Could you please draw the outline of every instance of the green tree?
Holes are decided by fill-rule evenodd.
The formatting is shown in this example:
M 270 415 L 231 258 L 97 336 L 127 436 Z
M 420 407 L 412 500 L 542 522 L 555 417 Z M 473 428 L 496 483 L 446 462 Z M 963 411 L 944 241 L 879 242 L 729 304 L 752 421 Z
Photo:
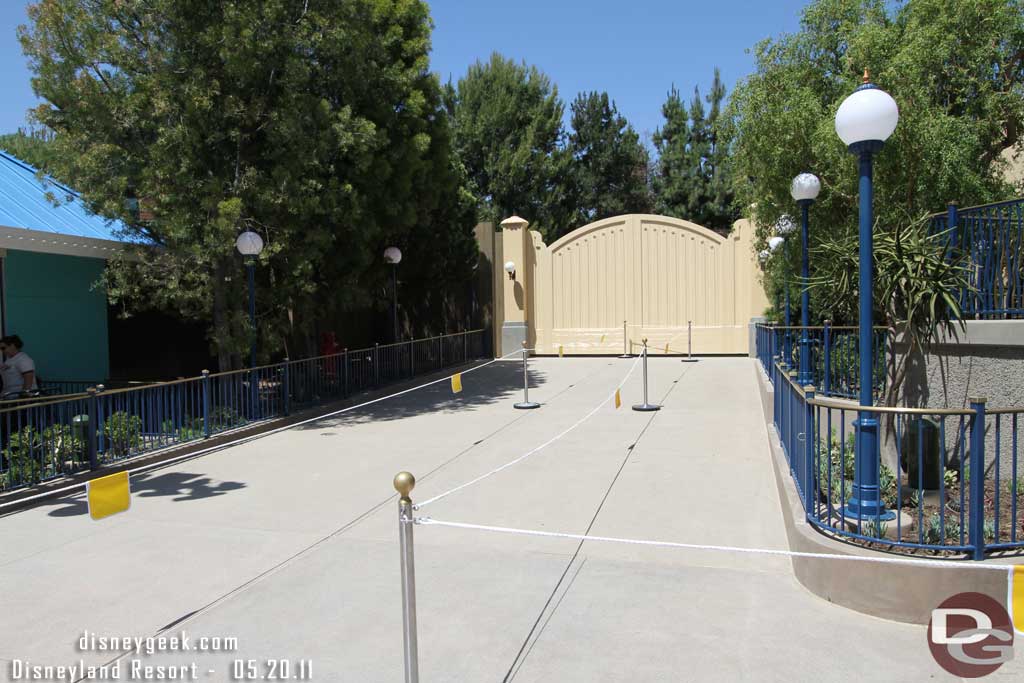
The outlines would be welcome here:
M 684 106 L 678 90 L 673 86 L 662 109 L 666 124 L 655 132 L 653 140 L 659 156 L 654 180 L 655 204 L 659 213 L 692 221 L 707 227 L 728 230 L 738 215 L 733 205 L 732 184 L 729 175 L 729 153 L 728 128 L 723 120 L 722 107 L 726 91 L 716 67 L 711 91 L 705 99 L 701 97 L 699 88 L 695 88 L 689 107 Z M 710 112 L 705 112 L 704 101 L 710 105 Z
M 871 69 L 871 80 L 892 94 L 901 108 L 899 126 L 875 160 L 875 208 L 878 230 L 889 232 L 913 225 L 924 213 L 941 210 L 951 199 L 967 206 L 1007 197 L 1012 191 L 1003 180 L 1002 149 L 1020 145 L 1024 110 L 1024 11 L 1021 0 L 915 0 L 889 8 L 880 0 L 818 0 L 804 9 L 799 32 L 756 45 L 757 71 L 739 84 L 733 94 L 727 119 L 733 122 L 735 174 L 739 205 L 748 208 L 764 243 L 780 216 L 798 211 L 788 192 L 793 176 L 807 170 L 819 175 L 823 189 L 811 212 L 811 244 L 846 239 L 856 230 L 858 213 L 857 164 L 834 132 L 834 117 L 840 102 L 860 84 L 864 68 Z M 837 281 L 850 275 L 833 270 L 851 266 L 848 260 L 813 258 L 811 275 L 823 282 Z M 854 322 L 839 317 L 844 312 L 823 309 L 812 296 L 812 322 L 831 316 L 838 322 Z M 770 301 L 781 286 L 781 278 L 772 264 L 766 274 Z M 880 290 L 876 296 L 880 321 L 884 313 Z
M 648 154 L 641 143 L 638 135 L 609 99 L 607 93 L 592 92 L 578 95 L 571 105 L 571 132 L 568 139 L 567 151 L 571 158 L 566 196 L 570 203 L 566 212 L 571 218 L 570 224 L 562 227 L 565 231 L 602 218 L 629 213 L 647 213 L 652 207 L 650 192 L 647 182 Z M 551 235 L 557 237 L 564 233 Z
M 452 159 L 439 82 L 428 70 L 430 19 L 425 3 L 412 0 L 354 0 L 339 3 L 274 0 L 252 3 L 167 0 L 104 0 L 70 3 L 43 0 L 28 7 L 30 26 L 20 28 L 20 38 L 34 74 L 33 88 L 45 102 L 33 112 L 36 120 L 55 132 L 54 173 L 81 192 L 93 211 L 125 221 L 125 236 L 135 245 L 110 262 L 107 273 L 108 294 L 127 308 L 153 305 L 212 322 L 209 335 L 224 368 L 237 363 L 250 338 L 241 258 L 233 247 L 236 234 L 247 228 L 261 233 L 266 244 L 258 269 L 258 326 L 264 352 L 280 349 L 327 311 L 363 306 L 380 299 L 375 285 L 385 277 L 379 252 L 389 242 L 413 241 L 423 232 L 436 235 L 435 251 L 457 262 L 452 277 L 472 266 L 462 262 L 473 220 L 466 212 L 458 166 Z M 145 211 L 132 210 L 137 200 Z
M 53 133 L 45 129 L 19 129 L 16 133 L 0 135 L 0 149 L 44 172 L 48 172 L 52 164 L 53 148 L 51 144 L 53 137 Z
M 496 53 L 485 63 L 477 61 L 455 87 L 449 85 L 447 99 L 452 120 L 454 145 L 479 200 L 481 217 L 496 222 L 515 213 L 534 223 L 548 235 L 558 233 L 568 221 L 564 214 L 567 158 L 560 148 L 564 135 L 562 125 L 564 106 L 558 96 L 557 87 L 535 67 L 516 63 Z
M 731 149 L 728 123 L 724 118 L 723 104 L 726 97 L 726 89 L 721 80 L 719 68 L 716 67 L 707 101 L 711 107 L 706 120 L 706 155 L 704 160 L 705 202 L 702 213 L 697 213 L 709 226 L 731 228 L 732 224 L 740 215 L 735 202 L 731 172 Z
M 666 123 L 653 134 L 653 142 L 658 153 L 655 172 L 652 179 L 656 210 L 661 214 L 686 219 L 690 202 L 691 185 L 686 180 L 691 166 L 688 146 L 689 134 L 689 114 L 677 89 L 673 86 L 669 92 L 666 102 L 662 106 L 662 114 Z

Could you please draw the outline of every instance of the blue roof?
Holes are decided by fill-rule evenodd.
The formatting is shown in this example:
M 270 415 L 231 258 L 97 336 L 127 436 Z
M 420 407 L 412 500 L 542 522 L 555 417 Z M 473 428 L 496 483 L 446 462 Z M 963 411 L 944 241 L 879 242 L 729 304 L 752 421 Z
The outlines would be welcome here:
M 34 167 L 0 150 L 0 226 L 29 229 L 63 235 L 126 242 L 116 234 L 123 227 L 120 221 L 110 220 L 88 212 L 77 193 L 49 177 L 41 182 Z M 60 203 L 56 205 L 47 198 L 48 193 Z

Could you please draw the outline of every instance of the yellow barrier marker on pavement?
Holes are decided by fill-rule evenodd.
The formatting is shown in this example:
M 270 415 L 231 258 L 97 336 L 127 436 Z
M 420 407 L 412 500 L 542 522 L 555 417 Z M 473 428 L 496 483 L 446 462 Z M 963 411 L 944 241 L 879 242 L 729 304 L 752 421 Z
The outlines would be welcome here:
M 457 373 L 451 377 L 451 388 L 453 393 L 458 393 L 462 392 L 461 373 Z
M 602 335 L 600 339 L 600 343 L 602 344 L 605 342 L 606 336 L 607 335 L 603 334 Z
M 89 513 L 93 520 L 98 520 L 128 510 L 131 502 L 129 476 L 127 471 L 117 473 L 94 479 L 86 483 L 87 500 Z
M 615 395 L 615 408 L 618 409 L 621 407 L 621 400 L 620 391 L 621 390 L 617 389 Z
M 1009 572 L 1009 582 L 1007 603 L 1007 607 L 1010 614 L 1012 625 L 1018 636 L 1024 636 L 1024 565 L 1014 565 Z
M 666 355 L 669 354 L 669 345 L 670 344 L 666 343 L 664 352 Z
M 560 345 L 559 348 L 559 357 L 562 358 L 564 354 L 564 349 L 562 345 Z

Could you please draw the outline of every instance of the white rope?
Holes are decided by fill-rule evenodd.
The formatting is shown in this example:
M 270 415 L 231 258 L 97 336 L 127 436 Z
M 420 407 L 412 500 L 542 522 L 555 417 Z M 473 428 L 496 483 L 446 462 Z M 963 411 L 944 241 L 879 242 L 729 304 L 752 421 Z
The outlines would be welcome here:
M 411 520 L 418 525 L 428 525 L 512 534 L 571 539 L 575 540 L 619 543 L 637 545 L 750 554 L 757 554 L 818 559 L 843 560 L 889 564 L 918 565 L 948 568 L 965 568 L 994 570 L 1006 572 L 1008 567 L 1012 569 L 1013 565 L 1003 565 L 983 564 L 972 562 L 966 563 L 924 559 L 916 560 L 905 558 L 859 556 L 744 547 L 673 542 L 598 536 L 557 532 L 541 531 L 438 520 L 428 517 L 418 517 Z
M 547 441 L 506 463 L 484 474 L 418 504 L 414 505 L 414 509 L 419 509 L 434 502 L 481 481 L 508 468 L 537 453 L 574 430 L 584 423 L 600 410 L 610 398 L 614 398 L 615 394 L 625 383 L 633 373 L 642 356 L 638 356 L 626 374 L 615 388 L 610 395 L 602 399 L 589 413 L 569 427 Z
M 335 416 L 413 392 L 437 384 L 448 381 L 456 374 L 468 374 L 514 355 L 521 355 L 521 349 L 465 370 L 410 388 L 335 411 L 253 435 L 246 436 L 226 443 L 157 462 L 145 464 L 128 470 L 129 475 L 167 466 L 182 460 L 197 458 L 207 454 L 269 436 L 307 424 Z M 20 505 L 41 498 L 54 496 L 85 487 L 87 481 L 69 485 L 69 486 L 6 502 L 0 504 L 0 510 L 15 505 Z

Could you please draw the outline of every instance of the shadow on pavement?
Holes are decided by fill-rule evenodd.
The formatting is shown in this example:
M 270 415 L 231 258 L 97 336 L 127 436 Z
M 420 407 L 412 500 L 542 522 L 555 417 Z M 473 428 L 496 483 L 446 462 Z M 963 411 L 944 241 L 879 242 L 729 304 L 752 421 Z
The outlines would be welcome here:
M 498 362 L 481 370 L 461 375 L 463 391 L 454 395 L 449 379 L 403 395 L 335 416 L 327 417 L 296 427 L 302 430 L 314 430 L 382 420 L 395 420 L 440 411 L 452 411 L 506 401 L 510 404 L 522 400 L 523 378 L 521 362 Z M 531 390 L 546 383 L 546 374 L 530 368 L 529 373 L 529 383 Z M 359 403 L 362 399 L 354 396 L 353 403 Z
M 175 496 L 173 500 L 178 502 L 208 498 L 224 495 L 247 486 L 243 482 L 227 481 L 215 483 L 208 477 L 198 474 L 178 472 L 140 474 L 131 477 L 131 489 L 133 494 L 142 497 Z M 68 517 L 88 514 L 88 509 L 84 493 L 67 498 L 63 498 L 43 505 L 60 506 L 48 513 L 52 517 Z

